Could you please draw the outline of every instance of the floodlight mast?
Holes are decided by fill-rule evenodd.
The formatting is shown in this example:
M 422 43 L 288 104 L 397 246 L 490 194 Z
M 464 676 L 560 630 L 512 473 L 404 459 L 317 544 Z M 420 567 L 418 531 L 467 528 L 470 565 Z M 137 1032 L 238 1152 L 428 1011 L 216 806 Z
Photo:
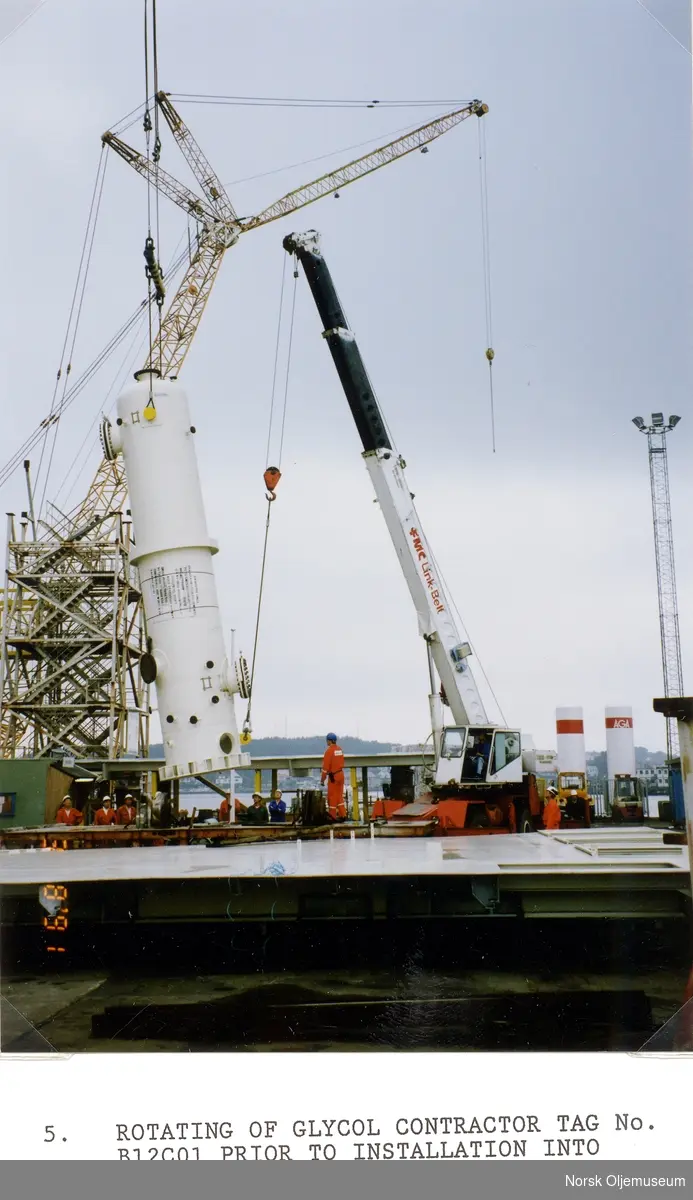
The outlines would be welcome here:
M 647 436 L 651 487 L 655 554 L 656 563 L 663 679 L 665 697 L 680 697 L 684 696 L 674 553 L 666 439 L 666 435 L 674 429 L 682 418 L 672 414 L 666 422 L 663 413 L 652 413 L 650 426 L 646 425 L 642 417 L 632 418 L 636 428 Z M 669 764 L 680 755 L 677 719 L 666 717 L 667 741 L 667 759 Z

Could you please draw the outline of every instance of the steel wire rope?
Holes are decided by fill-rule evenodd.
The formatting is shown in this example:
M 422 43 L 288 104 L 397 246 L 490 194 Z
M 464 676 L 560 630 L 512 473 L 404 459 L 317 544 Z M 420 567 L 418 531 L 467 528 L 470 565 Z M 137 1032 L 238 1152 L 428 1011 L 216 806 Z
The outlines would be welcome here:
M 74 459 L 67 469 L 55 498 L 56 502 L 66 486 L 84 448 L 88 439 L 92 438 L 89 449 L 89 455 L 93 447 L 98 441 L 98 432 L 96 438 L 92 437 L 94 427 L 98 422 L 104 410 L 104 406 L 119 382 L 124 381 L 134 361 L 138 358 L 146 342 L 147 336 L 147 330 L 141 337 L 139 328 L 145 316 L 144 305 L 141 305 L 137 315 L 138 319 L 135 325 L 135 333 L 106 393 L 94 419 Z M 176 246 L 176 254 L 185 239 L 185 231 Z M 66 498 L 71 495 L 76 483 L 76 476 Z M 112 410 L 113 404 L 107 409 L 107 416 Z M 133 350 L 139 336 L 140 339 L 137 348 Z M 180 265 L 180 259 L 174 261 Z M 173 265 L 168 271 L 174 271 Z
M 72 364 L 86 291 L 103 191 L 107 164 L 107 155 L 103 160 L 103 169 L 101 173 L 101 181 L 92 226 L 88 252 L 83 276 L 82 285 L 68 358 L 68 362 L 64 378 L 62 397 L 57 409 L 56 419 L 53 423 L 53 439 L 44 481 L 41 502 L 39 506 L 39 514 L 43 511 L 53 463 L 61 417 L 63 410 L 63 402 L 67 389 L 68 380 L 72 369 Z
M 92 449 L 98 444 L 99 438 L 98 430 L 94 437 L 94 429 L 98 424 L 104 410 L 107 416 L 112 410 L 113 402 L 106 410 L 105 406 L 117 385 L 123 383 L 132 366 L 133 361 L 138 358 L 146 343 L 147 335 L 147 329 L 142 336 L 140 327 L 136 327 L 134 336 L 115 373 L 101 405 L 73 459 L 66 471 L 59 489 L 54 495 L 56 504 L 74 472 L 71 488 L 65 494 L 65 502 L 71 496 L 80 473 L 76 469 L 86 445 L 89 440 L 89 449 L 84 461 L 91 456 Z M 144 311 L 141 315 L 140 325 L 144 315 Z M 139 337 L 139 341 L 135 350 L 135 344 Z
M 149 92 L 149 55 L 148 32 L 148 0 L 144 0 L 144 59 L 145 81 L 145 108 L 143 122 L 145 137 L 147 172 L 147 240 L 151 243 L 151 191 L 152 187 L 151 172 L 151 133 L 152 125 L 148 102 Z M 148 359 L 151 363 L 153 343 L 152 310 L 153 284 L 150 271 L 146 270 L 147 284 L 147 310 L 149 345 L 149 354 Z M 153 404 L 153 380 L 150 372 L 149 379 L 149 403 Z M 156 97 L 154 97 L 155 120 L 157 110 Z
M 293 275 L 294 282 L 289 329 L 289 335 L 286 372 L 285 377 L 283 406 L 278 461 L 278 469 L 281 469 L 287 408 L 291 364 L 297 288 L 298 270 L 296 265 Z
M 66 411 L 127 336 L 135 324 L 143 315 L 148 301 L 144 300 L 140 303 L 135 311 L 113 336 L 66 394 L 59 410 L 59 415 Z M 0 469 L 0 488 L 6 483 L 30 450 L 32 450 L 45 435 L 46 426 L 55 414 L 50 413 L 24 442 L 12 456 Z M 169 269 L 169 276 L 177 274 L 187 258 L 187 247 Z
M 486 352 L 489 371 L 489 384 L 492 442 L 492 452 L 496 453 L 494 395 L 493 382 L 493 362 L 494 358 L 493 341 L 489 227 L 486 161 L 486 138 L 484 121 L 479 121 L 479 166 L 483 272 L 487 347 Z
M 253 689 L 257 659 L 257 653 L 265 577 L 271 514 L 274 496 L 268 496 L 259 588 L 250 676 L 247 712 L 243 725 L 243 733 L 250 733 L 250 727 Z M 291 364 L 298 270 L 294 268 L 294 286 L 292 299 L 282 415 L 278 469 L 281 467 Z M 283 300 L 285 288 L 285 259 L 281 283 L 280 302 L 275 357 L 275 365 L 268 437 L 268 448 L 270 443 L 276 379 L 276 361 L 278 354 L 283 314 Z
M 281 333 L 287 259 L 285 255 L 282 265 L 282 273 L 279 306 L 279 310 L 275 348 L 271 394 L 270 411 L 268 425 L 268 433 L 265 460 L 268 468 L 275 400 L 277 375 Z
M 94 207 L 99 191 L 101 172 L 104 161 L 104 146 L 102 145 L 97 167 L 80 257 L 77 275 L 75 281 L 61 353 L 48 416 L 49 420 L 54 414 L 67 348 L 69 342 L 75 310 L 89 238 Z M 36 476 L 36 486 L 38 486 L 48 438 L 49 428 L 47 423 L 38 469 Z
M 327 108 L 361 109 L 416 108 L 433 107 L 447 105 L 468 104 L 469 100 L 368 100 L 364 99 L 346 100 L 338 100 L 318 98 L 246 96 L 239 95 L 183 93 L 171 93 L 171 99 L 181 103 L 237 106 Z
M 154 115 L 154 151 L 153 155 L 154 167 L 156 249 L 156 261 L 160 254 L 160 216 L 159 165 L 161 146 L 159 131 L 159 106 L 155 98 Z M 152 45 L 154 94 L 156 99 L 159 93 L 158 50 L 157 18 L 156 11 L 156 0 L 152 0 Z M 159 373 L 163 375 L 162 315 L 163 296 L 157 294 L 158 327 Z
M 135 125 L 149 104 L 155 104 L 155 96 L 152 95 L 127 113 L 112 126 L 112 132 L 119 137 Z M 436 101 L 417 104 L 390 105 L 386 104 L 378 105 L 384 109 L 390 108 L 394 110 L 398 108 L 423 107 L 453 108 L 457 105 L 464 105 L 465 101 Z M 409 129 L 411 125 L 407 125 L 363 142 L 331 152 L 335 154 L 388 137 Z M 308 110 L 322 108 L 320 104 L 308 105 L 300 104 L 296 105 L 289 102 L 278 102 L 275 107 L 302 107 Z M 248 99 L 246 106 L 266 107 L 270 106 Z M 173 93 L 169 93 L 170 100 L 186 102 L 185 98 Z M 253 179 L 277 173 L 276 171 L 268 171 L 247 178 Z M 304 159 L 303 163 L 309 163 L 331 155 L 326 154 L 314 158 Z M 345 108 L 360 111 L 363 105 L 344 105 Z M 286 167 L 278 170 L 290 169 Z M 302 163 L 292 164 L 298 166 Z
M 636 0 L 636 2 L 659 27 L 681 48 L 691 57 L 691 50 L 674 35 L 655 15 L 645 4 L 642 0 Z
M 434 554 L 430 549 L 429 542 L 429 555 L 439 576 L 462 629 L 466 636 L 479 668 L 502 719 L 503 723 L 508 724 L 501 706 L 484 668 L 483 663 L 469 635 L 465 622 L 455 601 L 454 596 L 449 587 L 446 579 Z
M 48 0 L 38 0 L 38 2 L 34 3 L 29 12 L 22 18 L 5 34 L 0 39 L 0 47 L 19 31 L 45 4 Z

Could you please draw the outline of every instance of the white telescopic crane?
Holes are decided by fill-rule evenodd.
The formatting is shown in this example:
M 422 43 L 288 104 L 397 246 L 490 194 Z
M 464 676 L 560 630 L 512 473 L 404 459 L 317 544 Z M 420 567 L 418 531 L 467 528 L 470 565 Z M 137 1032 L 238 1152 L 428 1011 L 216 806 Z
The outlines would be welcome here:
M 436 783 L 449 789 L 481 784 L 518 784 L 524 779 L 519 730 L 499 729 L 489 721 L 469 663 L 470 645 L 461 640 L 418 517 L 404 473 L 404 462 L 392 445 L 375 393 L 320 249 L 319 235 L 311 230 L 303 234 L 292 234 L 283 240 L 284 249 L 301 262 L 323 324 L 323 331 L 363 445 L 363 457 L 416 609 L 420 631 L 427 645 L 431 683 L 430 703 L 436 758 Z M 449 704 L 454 724 L 443 727 L 441 700 Z M 440 681 L 440 689 L 435 687 L 434 668 Z
M 450 605 L 435 567 L 404 473 L 405 462 L 392 445 L 353 333 L 349 327 L 320 248 L 319 235 L 312 231 L 300 235 L 292 234 L 283 241 L 285 249 L 300 259 L 324 326 L 324 332 L 362 441 L 364 461 L 372 481 L 377 499 L 394 545 L 417 613 L 419 632 L 426 642 L 430 665 L 435 667 L 455 723 L 462 725 L 488 725 L 488 718 L 468 661 L 471 650 L 468 642 L 462 640 L 456 627 Z M 435 735 L 441 728 L 439 690 L 431 686 L 432 723 Z

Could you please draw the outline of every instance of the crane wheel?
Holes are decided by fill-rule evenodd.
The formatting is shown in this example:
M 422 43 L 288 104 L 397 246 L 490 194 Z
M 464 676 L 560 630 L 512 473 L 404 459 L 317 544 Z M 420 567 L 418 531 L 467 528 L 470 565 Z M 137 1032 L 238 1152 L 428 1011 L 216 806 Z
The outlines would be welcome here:
M 522 834 L 535 832 L 535 826 L 529 809 L 524 809 L 521 814 L 517 827 L 518 833 Z

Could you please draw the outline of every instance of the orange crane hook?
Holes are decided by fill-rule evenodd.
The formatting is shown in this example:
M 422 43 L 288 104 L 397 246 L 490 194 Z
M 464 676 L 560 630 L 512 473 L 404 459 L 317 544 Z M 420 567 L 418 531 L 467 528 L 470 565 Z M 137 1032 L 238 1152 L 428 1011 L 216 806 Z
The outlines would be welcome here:
M 281 478 L 281 473 L 277 467 L 268 467 L 264 473 L 263 479 L 267 490 L 267 498 L 270 503 L 276 499 L 275 490 Z

